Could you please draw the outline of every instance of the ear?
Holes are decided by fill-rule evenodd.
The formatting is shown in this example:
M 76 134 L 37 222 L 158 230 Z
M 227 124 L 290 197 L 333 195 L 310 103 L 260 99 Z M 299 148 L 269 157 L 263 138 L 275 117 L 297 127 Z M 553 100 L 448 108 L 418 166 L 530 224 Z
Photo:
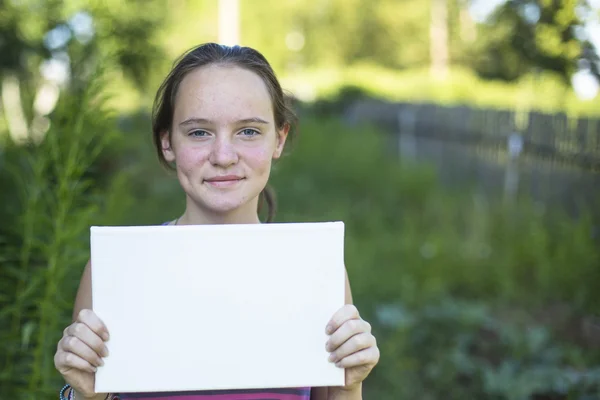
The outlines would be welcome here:
M 277 130 L 277 145 L 273 154 L 273 159 L 277 159 L 281 157 L 281 155 L 283 152 L 285 143 L 289 132 L 290 126 L 290 125 L 286 123 L 281 130 Z
M 173 149 L 171 145 L 170 133 L 167 131 L 163 131 L 161 134 L 161 142 L 162 152 L 164 157 L 166 161 L 170 163 L 175 161 L 175 155 Z

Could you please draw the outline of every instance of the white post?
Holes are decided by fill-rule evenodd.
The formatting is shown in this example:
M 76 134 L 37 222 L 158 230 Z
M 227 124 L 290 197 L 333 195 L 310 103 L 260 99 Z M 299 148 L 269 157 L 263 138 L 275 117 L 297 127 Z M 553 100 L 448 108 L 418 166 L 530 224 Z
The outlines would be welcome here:
M 507 145 L 508 158 L 505 176 L 504 195 L 506 200 L 511 201 L 515 199 L 518 193 L 519 179 L 518 160 L 523 150 L 523 138 L 519 133 L 514 133 L 508 136 Z
M 239 0 L 219 0 L 218 15 L 219 13 L 218 42 L 223 45 L 233 46 L 239 44 Z

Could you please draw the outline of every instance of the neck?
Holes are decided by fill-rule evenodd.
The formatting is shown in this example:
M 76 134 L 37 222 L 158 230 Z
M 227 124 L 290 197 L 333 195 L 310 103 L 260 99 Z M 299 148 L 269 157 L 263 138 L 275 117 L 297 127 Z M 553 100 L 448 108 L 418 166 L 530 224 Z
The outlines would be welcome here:
M 230 212 L 224 213 L 217 213 L 211 212 L 187 197 L 186 200 L 186 209 L 183 215 L 177 221 L 177 225 L 194 225 L 217 224 L 255 224 L 260 223 L 257 210 L 257 198 Z

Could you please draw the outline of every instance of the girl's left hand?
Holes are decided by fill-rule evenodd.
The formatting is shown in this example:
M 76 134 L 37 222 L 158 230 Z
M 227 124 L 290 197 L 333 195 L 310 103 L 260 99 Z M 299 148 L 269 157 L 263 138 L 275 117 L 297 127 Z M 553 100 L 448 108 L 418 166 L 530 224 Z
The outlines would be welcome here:
M 335 363 L 337 367 L 345 368 L 345 388 L 351 388 L 362 382 L 369 374 L 374 367 L 379 362 L 380 353 L 376 343 L 376 339 L 371 333 L 371 325 L 366 321 L 360 318 L 358 310 L 354 305 L 348 304 L 336 312 L 328 324 L 326 330 L 330 337 L 326 345 L 326 349 L 330 354 L 329 361 Z

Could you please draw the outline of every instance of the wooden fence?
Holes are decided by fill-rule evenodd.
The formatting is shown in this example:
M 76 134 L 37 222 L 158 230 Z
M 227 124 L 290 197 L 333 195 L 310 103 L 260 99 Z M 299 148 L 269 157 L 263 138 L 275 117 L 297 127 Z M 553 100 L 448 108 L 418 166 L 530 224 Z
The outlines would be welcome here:
M 582 118 L 570 118 L 565 114 L 547 114 L 532 112 L 519 114 L 513 111 L 494 110 L 473 108 L 464 106 L 448 107 L 431 104 L 388 103 L 376 100 L 363 100 L 350 105 L 345 109 L 345 119 L 351 123 L 374 123 L 392 132 L 410 136 L 427 137 L 476 145 L 494 149 L 510 151 L 510 146 L 514 150 L 520 146 L 523 153 L 546 159 L 551 159 L 575 165 L 587 170 L 600 171 L 600 119 Z

